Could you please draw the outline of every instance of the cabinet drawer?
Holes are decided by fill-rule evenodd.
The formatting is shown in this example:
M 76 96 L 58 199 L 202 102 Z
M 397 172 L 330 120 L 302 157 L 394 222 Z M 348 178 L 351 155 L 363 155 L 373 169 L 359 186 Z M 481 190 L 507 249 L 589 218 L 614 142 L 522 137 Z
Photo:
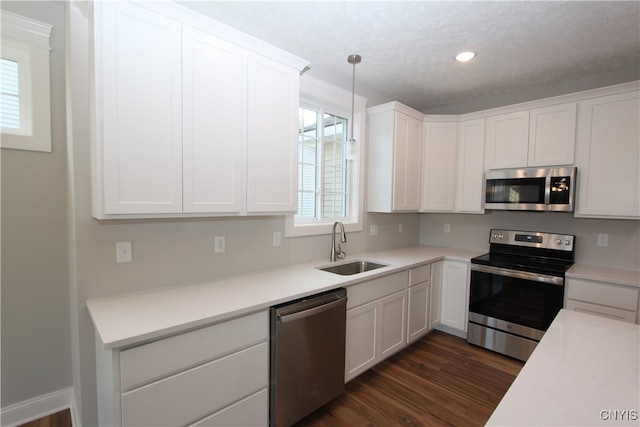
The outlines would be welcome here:
M 257 313 L 199 329 L 125 350 L 120 353 L 121 389 L 128 389 L 197 365 L 203 362 L 214 358 L 268 339 L 268 311 Z
M 347 287 L 348 298 L 347 303 L 347 310 L 378 299 L 407 288 L 408 278 L 408 271 L 401 272 L 378 278 L 355 285 Z
M 124 426 L 176 426 L 191 423 L 268 386 L 268 357 L 269 345 L 265 342 L 181 373 L 123 394 L 121 398 L 122 408 L 122 422 Z
M 269 396 L 268 390 L 266 388 L 202 420 L 189 427 L 197 427 L 214 426 L 218 427 L 229 426 L 236 426 L 251 427 L 266 426 L 268 423 L 268 412 L 269 406 L 268 402 Z
M 411 269 L 409 272 L 409 286 L 413 286 L 418 284 L 429 280 L 431 272 L 431 265 L 425 265 Z
M 567 299 L 575 300 L 593 303 L 635 312 L 638 307 L 638 289 L 634 288 L 615 285 L 579 279 L 571 278 L 567 280 Z
M 622 321 L 632 324 L 636 322 L 636 312 L 630 311 L 583 302 L 581 301 L 567 300 L 566 308 L 575 311 Z

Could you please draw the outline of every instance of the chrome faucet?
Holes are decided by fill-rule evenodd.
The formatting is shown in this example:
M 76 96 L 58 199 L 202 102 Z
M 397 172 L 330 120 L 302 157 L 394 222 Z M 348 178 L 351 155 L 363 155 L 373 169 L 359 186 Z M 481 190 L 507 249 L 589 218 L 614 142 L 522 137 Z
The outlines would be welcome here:
M 333 225 L 332 232 L 331 253 L 330 258 L 330 262 L 334 262 L 338 259 L 345 259 L 346 253 L 342 251 L 341 244 L 347 242 L 346 236 L 343 224 L 339 221 L 336 221 Z M 337 250 L 335 245 L 336 229 L 336 225 L 339 225 L 341 230 L 341 238 L 337 248 Z

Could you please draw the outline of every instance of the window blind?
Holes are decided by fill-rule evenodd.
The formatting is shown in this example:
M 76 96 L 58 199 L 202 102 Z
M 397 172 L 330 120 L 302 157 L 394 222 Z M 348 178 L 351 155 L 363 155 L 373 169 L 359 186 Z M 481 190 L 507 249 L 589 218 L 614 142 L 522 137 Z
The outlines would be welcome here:
M 17 62 L 4 58 L 0 58 L 0 127 L 5 128 L 20 129 L 20 114 L 19 81 L 19 68 Z

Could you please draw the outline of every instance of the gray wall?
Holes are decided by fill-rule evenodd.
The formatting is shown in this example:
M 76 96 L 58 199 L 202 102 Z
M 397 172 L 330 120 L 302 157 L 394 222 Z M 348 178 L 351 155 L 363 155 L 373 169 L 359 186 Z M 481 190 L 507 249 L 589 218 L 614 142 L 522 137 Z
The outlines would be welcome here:
M 489 229 L 500 228 L 535 231 L 543 231 L 572 234 L 576 235 L 575 257 L 577 263 L 614 266 L 622 268 L 640 269 L 640 222 L 632 220 L 609 220 L 574 218 L 571 213 L 487 211 L 486 215 L 458 214 L 420 214 L 420 244 L 470 249 L 488 252 Z M 597 237 L 599 233 L 609 234 L 608 247 L 597 247 Z M 444 233 L 444 224 L 451 224 L 451 233 Z
M 52 115 L 52 153 L 1 149 L 1 235 L 2 239 L 1 352 L 1 407 L 72 386 L 71 365 L 69 293 L 67 245 L 67 180 L 64 63 L 64 8 L 62 3 L 40 3 L 1 1 L 2 10 L 8 10 L 53 25 L 51 38 L 52 50 L 50 54 Z

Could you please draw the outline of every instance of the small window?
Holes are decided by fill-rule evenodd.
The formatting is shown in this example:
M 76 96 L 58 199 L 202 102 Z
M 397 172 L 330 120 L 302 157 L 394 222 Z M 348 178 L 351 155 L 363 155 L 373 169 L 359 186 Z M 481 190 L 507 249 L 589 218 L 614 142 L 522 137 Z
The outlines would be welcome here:
M 52 26 L 4 11 L 2 11 L 2 33 L 0 57 L 0 116 L 1 148 L 7 148 L 51 152 L 50 86 L 49 65 L 49 38 Z
M 0 61 L 0 127 L 7 129 L 20 129 L 20 106 L 19 75 L 18 62 L 2 57 Z
M 364 155 L 360 138 L 364 138 L 364 110 L 366 99 L 356 96 L 357 100 L 353 123 L 351 123 L 351 93 L 308 76 L 303 76 L 301 80 L 301 102 L 299 112 L 298 189 L 298 211 L 288 216 L 286 222 L 286 237 L 329 234 L 334 221 L 341 221 L 348 232 L 363 231 L 363 163 Z M 353 124 L 356 142 L 349 142 L 349 135 Z
M 348 176 L 349 171 L 347 159 L 347 137 L 348 123 L 347 119 L 330 113 L 324 112 L 321 108 L 304 106 L 300 108 L 298 187 L 298 211 L 296 215 L 296 220 L 303 221 L 343 220 L 347 216 Z

